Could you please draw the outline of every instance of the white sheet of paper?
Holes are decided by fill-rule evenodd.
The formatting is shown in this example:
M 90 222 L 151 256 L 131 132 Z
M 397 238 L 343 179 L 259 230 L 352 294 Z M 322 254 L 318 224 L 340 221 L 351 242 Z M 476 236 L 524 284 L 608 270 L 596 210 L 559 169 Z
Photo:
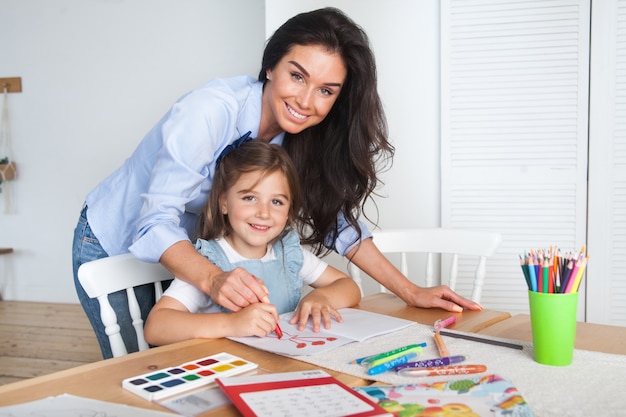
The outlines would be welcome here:
M 171 413 L 146 409 L 80 397 L 67 394 L 54 397 L 49 397 L 39 400 L 10 406 L 0 407 L 0 417 L 71 417 L 100 416 L 104 417 L 108 416 L 123 417 L 172 417 Z
M 339 323 L 333 320 L 330 330 L 322 328 L 317 334 L 313 331 L 311 319 L 304 331 L 298 331 L 297 326 L 290 324 L 289 320 L 293 317 L 293 313 L 286 313 L 281 316 L 279 323 L 284 335 L 280 340 L 274 332 L 264 338 L 252 337 L 234 337 L 229 339 L 263 350 L 295 356 L 302 355 L 310 355 L 327 351 L 352 342 L 365 340 L 369 338 L 399 330 L 414 324 L 414 322 L 380 314 L 349 308 L 338 310 L 343 319 L 343 323 Z

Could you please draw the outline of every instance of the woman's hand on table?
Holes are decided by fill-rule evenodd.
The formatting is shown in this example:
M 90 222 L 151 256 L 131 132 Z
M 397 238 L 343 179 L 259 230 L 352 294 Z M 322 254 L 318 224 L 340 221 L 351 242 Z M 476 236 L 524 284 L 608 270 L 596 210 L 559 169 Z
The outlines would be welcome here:
M 347 258 L 366 273 L 399 297 L 406 303 L 411 306 L 425 308 L 441 308 L 453 312 L 460 312 L 465 309 L 481 311 L 483 307 L 479 304 L 463 297 L 454 292 L 446 285 L 431 287 L 420 287 L 414 284 L 397 269 L 376 247 L 372 239 L 365 239 L 356 247 L 347 254 Z
M 419 287 L 413 284 L 408 290 L 398 295 L 409 305 L 424 308 L 441 308 L 453 312 L 460 312 L 464 309 L 479 311 L 483 309 L 481 305 L 473 301 L 463 297 L 453 291 L 448 286 L 443 285 L 432 287 Z

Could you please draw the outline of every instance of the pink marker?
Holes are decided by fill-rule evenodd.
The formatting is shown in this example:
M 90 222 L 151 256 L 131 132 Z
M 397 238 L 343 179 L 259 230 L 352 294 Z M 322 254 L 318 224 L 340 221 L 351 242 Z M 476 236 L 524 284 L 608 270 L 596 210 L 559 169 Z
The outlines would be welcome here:
M 437 331 L 443 328 L 445 328 L 455 323 L 456 321 L 456 316 L 451 316 L 443 320 L 438 320 L 434 323 L 434 327 L 435 331 Z

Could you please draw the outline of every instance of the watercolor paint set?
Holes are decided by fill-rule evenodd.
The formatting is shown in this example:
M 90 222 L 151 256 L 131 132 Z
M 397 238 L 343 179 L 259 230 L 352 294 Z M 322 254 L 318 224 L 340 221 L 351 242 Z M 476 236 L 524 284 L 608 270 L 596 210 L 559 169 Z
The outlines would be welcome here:
M 215 378 L 237 375 L 257 368 L 259 365 L 227 353 L 223 352 L 176 366 L 153 371 L 149 373 L 125 379 L 122 383 L 123 388 L 148 400 L 153 401 L 193 389 L 215 382 Z

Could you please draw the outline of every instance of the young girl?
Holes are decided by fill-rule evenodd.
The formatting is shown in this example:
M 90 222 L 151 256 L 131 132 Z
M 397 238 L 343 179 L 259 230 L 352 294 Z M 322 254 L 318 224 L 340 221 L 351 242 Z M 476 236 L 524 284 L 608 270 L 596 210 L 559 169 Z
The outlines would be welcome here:
M 282 147 L 257 140 L 251 140 L 226 154 L 218 163 L 211 192 L 200 221 L 200 237 L 195 244 L 198 252 L 226 272 L 240 267 L 257 277 L 259 284 L 268 291 L 263 303 L 255 303 L 232 313 L 217 304 L 207 295 L 195 287 L 176 278 L 149 314 L 145 327 L 145 337 L 149 344 L 160 345 L 193 338 L 215 338 L 233 336 L 265 336 L 275 329 L 279 314 L 296 310 L 291 322 L 303 329 L 310 317 L 315 331 L 319 331 L 321 325 L 329 329 L 332 318 L 343 321 L 337 309 L 358 304 L 361 292 L 352 279 L 330 266 L 301 246 L 297 233 L 293 230 L 301 209 L 300 192 L 295 167 Z M 316 288 L 300 300 L 303 284 Z

